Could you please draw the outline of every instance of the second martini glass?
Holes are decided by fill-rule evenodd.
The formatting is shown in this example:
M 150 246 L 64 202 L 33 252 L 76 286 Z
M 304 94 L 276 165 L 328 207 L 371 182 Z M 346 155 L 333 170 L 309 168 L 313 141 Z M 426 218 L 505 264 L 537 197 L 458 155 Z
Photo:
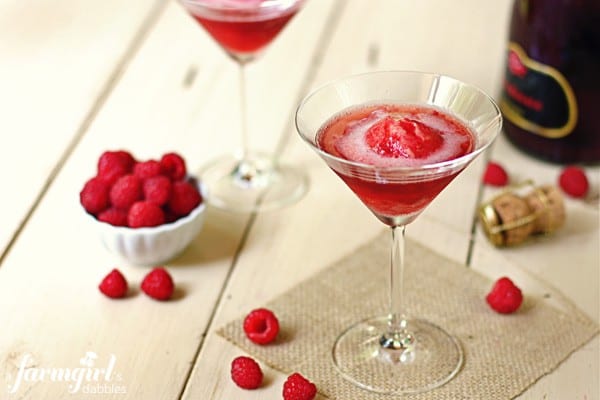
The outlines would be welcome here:
M 184 7 L 238 65 L 240 76 L 240 103 L 242 138 L 242 148 L 240 154 L 221 157 L 205 167 L 200 175 L 207 192 L 207 201 L 213 205 L 226 210 L 239 212 L 260 211 L 278 208 L 294 202 L 304 195 L 307 188 L 307 180 L 301 171 L 283 165 L 272 155 L 250 151 L 248 144 L 246 113 L 245 65 L 254 60 L 281 31 L 302 6 L 303 0 L 180 0 Z
M 405 226 L 414 220 L 435 197 L 479 154 L 491 143 L 499 131 L 502 119 L 497 106 L 487 95 L 477 88 L 445 76 L 415 72 L 389 71 L 357 75 L 335 81 L 316 90 L 301 103 L 296 114 L 297 129 L 303 139 L 351 189 L 379 220 L 390 227 L 392 232 L 389 308 L 388 315 L 371 317 L 355 323 L 339 335 L 332 350 L 334 364 L 346 379 L 370 391 L 389 394 L 422 392 L 444 384 L 457 374 L 463 362 L 463 353 L 457 340 L 434 323 L 409 316 L 404 307 L 403 279 Z

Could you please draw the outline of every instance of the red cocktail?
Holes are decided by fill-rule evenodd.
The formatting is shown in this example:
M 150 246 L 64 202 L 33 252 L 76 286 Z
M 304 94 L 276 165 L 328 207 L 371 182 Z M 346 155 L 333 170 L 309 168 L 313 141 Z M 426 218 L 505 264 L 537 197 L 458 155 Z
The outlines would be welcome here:
M 405 315 L 403 298 L 404 240 L 405 226 L 414 220 L 451 180 L 493 141 L 501 126 L 501 115 L 495 103 L 479 89 L 448 77 L 416 72 L 388 71 L 357 75 L 335 81 L 316 90 L 301 103 L 296 114 L 296 125 L 301 136 L 379 219 L 392 228 L 392 242 L 390 260 L 390 303 L 387 315 L 371 317 L 353 324 L 338 336 L 332 351 L 333 362 L 344 378 L 363 388 L 379 393 L 416 393 L 432 389 L 445 383 L 459 372 L 463 359 L 460 344 L 449 334 L 435 324 Z M 376 370 L 384 371 L 385 379 L 379 378 Z
M 372 105 L 345 110 L 333 117 L 323 125 L 317 136 L 318 147 L 329 154 L 348 160 L 385 168 L 404 167 L 413 167 L 456 159 L 474 150 L 475 136 L 466 125 L 451 115 L 439 109 L 425 106 L 387 104 L 389 105 Z M 398 180 L 393 177 L 386 178 L 383 172 L 371 178 L 361 175 L 339 173 L 340 176 L 361 200 L 386 224 L 393 224 L 400 215 L 407 219 L 416 217 L 460 171 L 420 180 Z
M 274 39 L 298 10 L 298 6 L 289 8 L 280 8 L 273 10 L 252 9 L 244 10 L 224 10 L 220 13 L 210 14 L 195 14 L 192 10 L 192 15 L 210 34 L 228 53 L 239 55 L 253 55 L 259 52 Z
M 183 6 L 239 66 L 240 76 L 240 105 L 241 151 L 220 158 L 205 166 L 199 175 L 206 189 L 206 201 L 212 205 L 230 211 L 247 212 L 274 209 L 293 203 L 303 196 L 307 188 L 307 180 L 302 170 L 285 166 L 273 155 L 249 151 L 246 124 L 246 102 L 244 66 L 255 59 L 278 35 L 302 6 L 304 0 L 180 0 Z

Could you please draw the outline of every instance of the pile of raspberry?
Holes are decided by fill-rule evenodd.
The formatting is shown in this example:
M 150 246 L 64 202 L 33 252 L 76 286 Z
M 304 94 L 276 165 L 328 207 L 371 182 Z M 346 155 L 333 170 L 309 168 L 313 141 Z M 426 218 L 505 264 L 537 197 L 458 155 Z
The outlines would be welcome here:
M 112 225 L 132 228 L 151 227 L 173 222 L 186 216 L 202 202 L 202 197 L 193 181 L 187 179 L 187 172 L 184 159 L 178 153 L 166 153 L 158 160 L 137 161 L 128 151 L 106 151 L 98 159 L 97 174 L 86 182 L 80 193 L 80 202 L 86 211 L 101 221 Z

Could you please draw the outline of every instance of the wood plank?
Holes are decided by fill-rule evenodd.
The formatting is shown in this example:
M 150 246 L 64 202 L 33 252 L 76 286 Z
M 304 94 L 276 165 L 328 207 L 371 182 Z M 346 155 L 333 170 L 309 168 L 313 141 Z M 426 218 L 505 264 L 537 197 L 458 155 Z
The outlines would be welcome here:
M 328 265 L 378 233 L 384 228 L 313 152 L 297 138 L 290 141 L 282 158 L 302 167 L 310 175 L 311 189 L 302 201 L 291 208 L 258 216 L 238 261 L 192 376 L 186 398 L 228 399 L 242 397 L 248 399 L 278 398 L 285 376 L 265 367 L 267 383 L 259 391 L 243 392 L 229 382 L 229 364 L 234 357 L 244 353 L 214 334 L 216 328 L 262 304 Z M 321 42 L 322 64 L 304 91 L 342 75 L 374 69 L 414 69 L 409 62 L 422 68 L 441 70 L 443 66 L 427 59 L 432 55 L 418 46 L 407 49 L 406 53 L 398 52 L 392 43 L 400 43 L 403 35 L 397 32 L 399 26 L 409 32 L 428 17 L 428 9 L 417 2 L 402 3 L 407 13 L 398 12 L 398 3 L 393 1 L 379 1 L 377 7 L 366 1 L 344 2 L 344 8 L 338 11 L 339 24 L 334 25 L 331 40 Z M 471 172 L 466 172 L 449 187 L 442 200 L 435 202 L 423 216 L 408 228 L 408 235 L 427 244 L 459 262 L 466 262 L 469 245 L 469 238 L 483 164 L 473 164 Z M 464 56 L 465 64 L 474 60 L 470 42 L 462 40 L 470 36 L 462 28 L 433 23 L 423 41 L 437 42 L 443 33 L 446 43 L 456 43 L 457 57 Z M 471 1 L 458 4 L 453 15 L 471 15 L 465 10 L 473 10 L 472 19 L 476 29 L 502 29 L 488 26 L 477 18 L 482 13 L 505 14 L 508 2 L 499 2 L 490 10 L 491 5 Z M 486 61 L 471 78 L 494 88 L 494 77 L 490 78 L 490 67 L 499 72 L 499 68 L 492 65 L 500 62 L 503 40 L 491 47 L 481 46 L 485 53 L 476 59 Z M 456 204 L 466 209 L 456 213 Z M 439 18 L 448 15 L 440 10 Z
M 123 399 L 154 398 L 177 399 L 185 382 L 233 261 L 249 217 L 209 210 L 204 230 L 183 255 L 167 265 L 179 289 L 175 301 L 160 303 L 149 299 L 137 289 L 148 269 L 130 265 L 105 252 L 78 203 L 78 192 L 87 178 L 93 175 L 97 158 L 105 149 L 128 148 L 141 159 L 159 156 L 166 151 L 177 151 L 186 157 L 190 171 L 196 171 L 201 164 L 231 145 L 228 135 L 213 135 L 216 130 L 234 131 L 237 121 L 229 116 L 229 93 L 236 87 L 231 77 L 235 71 L 227 60 L 176 2 L 172 2 L 167 8 L 99 113 L 53 183 L 0 269 L 0 323 L 10 334 L 0 336 L 0 367 L 5 376 L 16 379 L 20 362 L 31 353 L 33 366 L 40 368 L 76 368 L 87 351 L 98 354 L 97 366 L 105 366 L 111 353 L 116 357 L 115 371 L 121 378 L 111 383 L 124 387 L 126 394 L 116 396 Z M 120 267 L 134 289 L 132 297 L 122 301 L 107 300 L 97 290 L 98 281 L 113 267 Z M 17 395 L 33 399 L 88 398 L 82 389 L 71 396 L 67 382 L 46 382 L 25 383 Z M 191 68 L 198 71 L 193 82 L 188 78 Z
M 235 272 L 235 283 L 228 287 L 194 369 L 184 399 L 208 398 L 213 399 L 238 398 L 242 395 L 237 387 L 229 383 L 229 363 L 240 352 L 212 333 L 214 329 L 233 317 L 242 314 L 288 288 L 299 280 L 309 276 L 320 267 L 320 256 L 328 254 L 324 251 L 309 251 L 297 243 L 306 243 L 307 238 L 315 235 L 302 227 L 314 220 L 316 230 L 326 221 L 333 222 L 339 220 L 339 213 L 331 213 L 331 201 L 340 188 L 336 177 L 328 172 L 318 186 L 314 185 L 315 178 L 321 178 L 322 162 L 313 154 L 303 151 L 299 158 L 285 154 L 283 160 L 292 160 L 308 174 L 313 184 L 307 196 L 299 203 L 288 208 L 258 216 L 257 221 L 267 219 L 269 223 L 255 223 L 241 254 Z M 280 37 L 281 45 L 287 38 L 302 37 L 308 48 L 303 50 L 304 56 L 294 56 L 303 64 L 298 71 L 304 71 L 311 62 L 314 50 L 321 51 L 319 40 L 328 41 L 328 37 L 320 36 L 324 24 L 336 19 L 342 2 L 333 0 L 306 3 L 305 8 Z M 258 391 L 243 393 L 244 398 L 279 398 L 284 378 L 270 371 L 267 379 L 273 383 Z M 361 212 L 365 220 L 372 224 L 374 233 L 381 228 L 359 202 L 350 196 L 339 197 L 340 210 L 347 210 L 346 217 L 357 218 L 353 211 Z M 293 132 L 291 113 L 295 109 L 299 91 L 304 91 L 302 76 L 299 76 L 285 95 L 287 111 L 284 132 Z M 337 224 L 340 234 L 348 228 Z M 321 242 L 319 246 L 324 250 L 328 243 Z M 358 244 L 361 237 L 355 236 L 354 243 Z M 309 23 L 313 30 L 302 29 Z M 273 68 L 268 64 L 265 58 L 265 68 Z M 298 268 L 297 263 L 302 260 L 302 266 Z M 336 254 L 331 252 L 332 262 Z M 281 246 L 284 241 L 290 246 Z M 347 245 L 352 246 L 351 237 Z
M 295 213 L 307 216 L 303 218 L 285 212 L 270 216 L 259 216 L 248 242 L 254 245 L 244 251 L 227 290 L 229 294 L 215 321 L 216 326 L 266 301 L 289 287 L 291 274 L 297 282 L 307 277 L 360 242 L 357 237 L 369 237 L 379 230 L 372 218 L 315 156 L 306 154 L 294 144 L 288 154 L 311 173 L 312 191 L 295 209 Z M 466 186 L 478 187 L 484 163 L 481 159 L 478 166 L 474 165 L 457 180 L 408 230 L 409 234 L 452 258 L 464 261 L 464 254 L 457 257 L 457 249 L 468 247 L 468 232 L 478 201 L 477 196 L 472 196 L 464 214 L 449 205 L 462 204 Z M 473 31 L 464 30 L 462 40 L 453 40 L 453 35 L 443 32 L 444 43 L 468 43 L 469 51 L 459 45 L 449 65 L 435 64 L 437 51 L 406 60 L 421 60 L 420 69 L 426 69 L 429 61 L 437 71 L 447 67 L 449 73 L 467 80 L 474 79 L 476 84 L 493 93 L 499 87 L 505 35 L 493 35 L 499 40 L 491 44 L 472 40 Z M 335 61 L 321 67 L 316 81 L 322 81 L 352 72 L 381 67 L 373 53 L 385 61 L 374 41 L 364 40 L 369 34 L 351 35 L 361 17 L 369 20 L 377 10 L 354 3 L 345 11 L 330 47 L 323 50 L 323 54 L 335 54 Z M 531 399 L 558 393 L 558 398 L 571 397 L 576 393 L 582 398 L 596 398 L 597 384 L 591 379 L 597 375 L 597 338 L 577 352 L 553 374 L 542 379 L 520 398 Z M 211 398 L 228 398 L 239 395 L 235 387 L 223 388 L 229 361 L 240 352 L 210 333 L 204 356 L 200 361 L 193 384 L 206 390 L 193 393 L 211 394 Z M 487 13 L 487 18 L 480 18 L 480 30 L 504 31 L 503 23 L 507 22 L 509 1 L 492 9 L 486 3 L 484 11 L 474 11 L 475 16 Z M 244 394 L 245 398 L 262 398 L 266 395 L 275 395 L 281 386 L 282 376 L 267 368 L 268 386 L 255 393 Z M 598 302 L 589 291 L 584 291 L 586 299 L 579 302 L 584 308 L 597 307 Z M 478 9 L 475 5 L 463 3 L 465 15 Z M 265 235 L 272 231 L 280 232 L 275 238 L 264 242 Z M 592 372 L 581 377 L 582 364 L 590 368 Z M 344 37 L 352 39 L 344 50 L 341 42 Z M 570 385 L 563 385 L 565 381 L 578 383 L 576 390 Z M 263 271 L 266 259 L 271 266 L 267 272 Z M 316 232 L 328 232 L 326 241 Z M 382 23 L 372 30 L 385 29 L 386 23 Z M 597 265 L 593 258 L 587 260 L 587 265 Z M 475 255 L 474 266 L 479 267 L 480 260 Z M 469 66 L 453 61 L 472 61 Z M 437 18 L 449 16 L 444 9 Z M 360 64 L 358 55 L 366 55 Z M 573 284 L 571 294 L 576 291 L 577 284 Z M 500 138 L 498 147 L 505 146 Z M 508 161 L 516 155 L 506 155 Z M 398 65 L 390 62 L 390 69 Z M 587 245 L 598 243 L 592 239 Z M 599 279 L 590 279 L 591 285 Z
M 590 203 L 564 196 L 566 215 L 566 221 L 564 226 L 551 235 L 534 237 L 522 245 L 499 250 L 505 259 L 518 265 L 558 288 L 593 319 L 600 320 L 600 295 L 598 291 L 598 282 L 600 282 L 600 272 L 597 267 L 600 263 L 600 233 L 598 227 L 598 203 Z M 510 160 L 506 167 L 514 183 L 530 179 L 537 185 L 558 185 L 558 177 L 564 166 L 541 162 L 525 155 L 514 147 L 502 136 L 495 147 L 491 158 L 498 161 Z M 600 167 L 585 167 L 591 185 L 592 191 L 596 191 L 600 182 Z M 476 243 L 485 250 L 493 248 L 486 239 L 481 229 L 477 229 Z M 497 194 L 498 190 L 487 188 L 483 198 L 487 201 Z M 526 193 L 532 189 L 525 188 L 520 194 Z
M 104 299 L 96 290 L 99 279 L 113 267 L 119 265 L 134 287 L 138 285 L 147 269 L 131 266 L 106 253 L 94 236 L 78 205 L 77 193 L 83 183 L 94 171 L 95 160 L 102 151 L 109 148 L 130 148 L 138 158 L 157 157 L 166 151 L 175 150 L 185 156 L 192 171 L 198 170 L 205 162 L 227 150 L 233 150 L 238 142 L 239 120 L 230 116 L 238 111 L 232 99 L 237 99 L 237 72 L 235 66 L 176 2 L 169 5 L 92 124 L 63 168 L 0 269 L 0 323 L 12 332 L 0 339 L 0 363 L 14 379 L 25 354 L 31 354 L 36 367 L 76 367 L 87 350 L 99 354 L 98 363 L 104 364 L 111 353 L 116 356 L 116 369 L 127 392 L 118 398 L 178 398 L 221 294 L 221 288 L 235 259 L 249 216 L 224 213 L 211 209 L 207 216 L 206 227 L 188 251 L 168 266 L 181 291 L 176 302 L 156 303 L 137 291 L 132 298 L 119 302 Z M 291 23 L 285 34 L 299 44 L 293 48 L 299 58 L 309 64 L 319 31 L 306 35 Z M 41 382 L 27 385 L 22 392 L 27 398 L 46 399 L 67 397 L 68 385 Z M 251 100 L 262 102 L 271 109 L 271 121 L 276 125 L 290 117 L 292 98 L 267 104 L 257 92 Z M 295 98 L 307 65 L 299 64 L 288 68 L 286 86 L 280 92 Z M 306 18 L 317 21 L 326 19 L 333 2 L 313 5 Z M 27 286 L 31 290 L 20 298 L 17 293 Z M 21 313 L 15 318 L 10 311 L 18 308 Z M 68 227 L 56 234 L 57 226 Z M 72 398 L 85 398 L 80 392 Z
M 124 3 L 114 0 L 87 3 L 75 0 L 56 2 L 45 0 L 36 1 L 35 5 L 17 1 L 5 0 L 0 3 L 0 105 L 2 112 L 0 123 L 0 179 L 13 195 L 4 197 L 0 217 L 2 224 L 0 228 L 0 255 L 2 255 L 47 184 L 54 176 L 70 146 L 81 134 L 101 104 L 149 25 L 161 10 L 164 1 L 135 0 Z
M 117 356 L 115 368 L 127 393 L 114 398 L 264 399 L 279 398 L 284 376 L 267 368 L 267 385 L 256 392 L 242 392 L 229 381 L 229 363 L 240 351 L 214 334 L 215 328 L 278 295 L 384 229 L 313 153 L 295 137 L 290 117 L 299 93 L 328 79 L 351 72 L 415 66 L 459 74 L 469 72 L 464 78 L 492 91 L 498 84 L 503 37 L 489 47 L 474 38 L 473 32 L 500 31 L 509 0 L 492 4 L 464 0 L 447 7 L 441 1 L 407 2 L 406 15 L 397 12 L 397 1 L 380 0 L 377 10 L 367 1 L 324 0 L 310 2 L 260 61 L 248 69 L 252 134 L 258 146 L 272 148 L 284 134 L 291 137 L 283 158 L 303 167 L 312 178 L 312 189 L 301 203 L 283 210 L 258 216 L 253 223 L 249 217 L 209 210 L 206 227 L 188 251 L 168 265 L 180 289 L 175 302 L 155 303 L 137 291 L 134 296 L 121 302 L 108 301 L 95 291 L 99 279 L 114 266 L 120 266 L 135 287 L 148 269 L 131 266 L 105 253 L 77 206 L 77 193 L 86 177 L 93 173 L 95 158 L 106 148 L 129 148 L 141 157 L 155 157 L 167 149 L 182 152 L 192 170 L 239 143 L 237 112 L 237 72 L 234 65 L 176 3 L 170 4 L 74 151 L 0 268 L 0 324 L 9 335 L 0 335 L 0 373 L 13 380 L 24 354 L 33 354 L 29 367 L 78 367 L 86 351 L 97 352 L 99 367 L 106 363 L 110 354 Z M 483 163 L 473 164 L 409 229 L 409 235 L 460 262 L 464 262 L 470 245 L 469 237 Z M 548 266 L 545 250 L 512 250 L 506 252 L 493 249 L 478 235 L 473 254 L 473 267 L 492 275 L 507 267 L 523 276 L 531 293 L 541 293 L 546 288 L 531 277 L 538 273 L 562 290 L 564 280 L 567 295 L 592 316 L 598 309 L 598 291 L 591 278 L 598 277 L 590 258 L 582 257 L 582 276 L 591 277 L 582 291 L 580 277 L 558 264 L 567 257 L 549 250 L 557 262 Z M 597 398 L 598 337 L 521 397 L 532 400 L 558 394 L 556 398 Z M 89 398 L 82 393 L 69 395 L 67 385 L 55 381 L 25 385 L 17 395 L 30 399 Z M 594 233 L 579 230 L 590 225 L 575 223 L 560 238 L 581 255 L 593 248 Z M 434 52 L 425 52 L 422 46 L 408 46 L 406 54 L 396 51 L 402 43 L 394 40 L 399 26 L 421 35 Z M 517 161 L 514 168 L 540 178 L 550 177 L 554 170 L 533 161 Z M 492 155 L 511 162 L 517 156 L 499 141 Z M 592 219 L 598 213 L 570 202 L 581 223 Z M 446 22 L 451 15 L 473 22 L 473 30 Z M 468 57 L 446 60 L 440 43 L 452 44 L 452 53 Z M 314 79 L 305 87 L 307 64 L 317 63 Z M 357 28 L 364 19 L 379 21 L 359 32 Z M 419 22 L 436 20 L 445 21 L 425 30 Z M 327 29 L 332 29 L 331 41 L 318 42 Z M 273 76 L 286 76 L 271 90 Z M 574 243 L 584 237 L 584 244 Z
M 498 249 L 488 242 L 479 226 L 476 232 L 472 263 L 473 268 L 495 279 L 504 275 L 511 277 L 523 290 L 526 296 L 535 296 L 540 301 L 549 301 L 555 306 L 571 313 L 574 306 L 596 321 L 600 321 L 600 295 L 599 291 L 600 273 L 598 269 L 600 263 L 598 203 L 591 204 L 565 196 L 566 218 L 565 226 L 551 235 L 534 238 L 520 246 Z M 598 399 L 600 394 L 598 377 L 600 373 L 600 360 L 597 355 L 600 344 L 600 338 L 595 338 L 572 355 L 553 373 L 539 380 L 532 388 L 522 395 L 519 399 L 538 399 L 548 395 L 554 398 L 575 398 Z M 538 161 L 517 150 L 502 135 L 495 146 L 491 158 L 505 165 L 513 182 L 532 179 L 536 185 L 556 184 L 563 166 L 550 164 Z M 600 167 L 586 167 L 593 191 L 597 190 L 600 179 Z M 491 199 L 499 191 L 487 188 L 484 193 L 484 199 Z

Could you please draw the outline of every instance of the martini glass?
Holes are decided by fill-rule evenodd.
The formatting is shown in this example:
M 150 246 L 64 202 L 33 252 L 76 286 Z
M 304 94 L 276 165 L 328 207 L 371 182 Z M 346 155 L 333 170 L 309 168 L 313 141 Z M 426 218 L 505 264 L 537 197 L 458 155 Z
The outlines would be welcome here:
M 214 206 L 230 211 L 245 212 L 275 209 L 296 202 L 307 190 L 307 181 L 303 173 L 296 169 L 280 164 L 278 159 L 273 155 L 250 151 L 248 144 L 246 108 L 245 65 L 255 60 L 275 38 L 300 9 L 304 0 L 180 0 L 181 4 L 239 66 L 240 111 L 242 144 L 241 152 L 234 154 L 223 156 L 211 162 L 202 169 L 200 176 L 206 189 L 207 201 Z
M 434 323 L 408 315 L 404 307 L 403 279 L 405 226 L 414 220 L 437 195 L 474 159 L 493 141 L 501 127 L 502 121 L 499 109 L 490 97 L 475 87 L 445 76 L 416 72 L 386 71 L 350 76 L 322 86 L 303 100 L 296 113 L 296 126 L 301 137 L 349 187 L 359 198 L 391 231 L 391 264 L 388 314 L 359 321 L 340 334 L 332 350 L 333 362 L 343 377 L 361 387 L 374 392 L 391 394 L 414 393 L 430 390 L 447 382 L 457 374 L 463 362 L 463 352 L 457 340 Z M 470 135 L 470 144 L 460 152 L 437 161 L 415 160 L 399 165 L 395 159 L 405 157 L 387 150 L 403 150 L 396 144 L 403 139 L 396 137 L 391 141 L 382 140 L 383 147 L 371 148 L 373 137 L 363 136 L 359 139 L 328 143 L 325 133 L 337 130 L 342 138 L 364 125 L 363 133 L 376 124 L 368 118 L 382 119 L 371 111 L 376 109 L 409 112 L 418 110 L 439 115 L 452 129 Z M 364 161 L 353 161 L 337 152 L 339 148 L 345 154 L 353 154 Z M 379 155 L 367 154 L 375 149 L 379 151 Z M 365 162 L 374 158 L 380 160 L 376 163 Z

